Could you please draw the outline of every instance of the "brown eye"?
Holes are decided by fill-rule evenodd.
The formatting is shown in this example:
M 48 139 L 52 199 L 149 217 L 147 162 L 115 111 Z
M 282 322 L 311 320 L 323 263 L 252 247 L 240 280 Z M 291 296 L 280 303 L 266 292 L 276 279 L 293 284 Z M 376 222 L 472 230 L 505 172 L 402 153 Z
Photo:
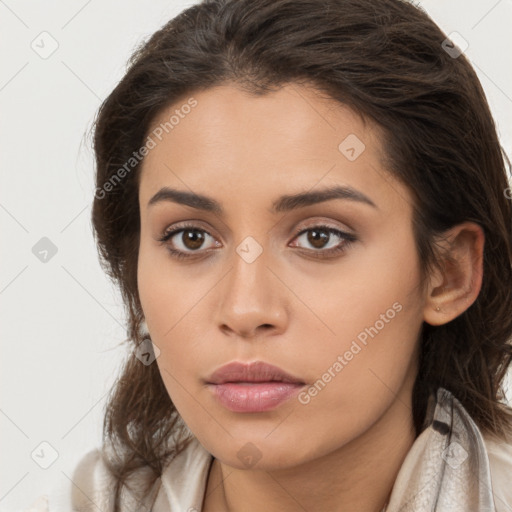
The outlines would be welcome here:
M 200 249 L 202 244 L 204 243 L 205 238 L 201 230 L 193 229 L 186 229 L 182 231 L 181 240 L 183 244 L 187 249 L 194 250 Z
M 213 246 L 221 246 L 207 231 L 195 226 L 182 226 L 171 230 L 166 231 L 159 239 L 162 244 L 166 244 L 169 251 L 172 255 L 181 258 L 185 258 L 189 256 L 195 256 L 195 253 L 200 254 L 208 249 L 204 247 L 209 238 L 214 242 Z
M 353 235 L 328 226 L 313 226 L 313 227 L 303 230 L 297 235 L 296 239 L 298 240 L 302 237 L 305 241 L 306 245 L 310 245 L 312 252 L 316 252 L 328 255 L 339 252 L 346 249 L 348 245 L 356 240 L 356 237 Z
M 331 237 L 329 233 L 325 230 L 315 228 L 308 231 L 307 234 L 307 241 L 314 247 L 318 249 L 322 249 Z

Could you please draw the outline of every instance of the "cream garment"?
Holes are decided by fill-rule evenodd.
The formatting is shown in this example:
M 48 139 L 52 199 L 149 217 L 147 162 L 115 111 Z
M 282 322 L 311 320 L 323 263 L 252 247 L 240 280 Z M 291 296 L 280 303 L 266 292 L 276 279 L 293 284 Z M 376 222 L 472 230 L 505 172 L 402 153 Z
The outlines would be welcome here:
M 446 390 L 440 388 L 435 398 L 431 398 L 423 430 L 411 447 L 397 476 L 386 512 L 512 512 L 512 446 L 490 436 L 483 437 L 475 424 L 460 403 Z M 191 442 L 166 468 L 161 478 L 156 481 L 153 491 L 145 504 L 138 503 L 128 495 L 123 495 L 122 512 L 200 512 L 206 486 L 208 474 L 213 458 L 192 435 Z M 81 459 L 72 477 L 74 485 L 58 489 L 46 496 L 41 496 L 26 512 L 110 512 L 112 508 L 112 498 L 113 478 L 108 474 L 100 456 L 100 451 L 96 448 Z M 138 477 L 144 480 L 144 473 Z

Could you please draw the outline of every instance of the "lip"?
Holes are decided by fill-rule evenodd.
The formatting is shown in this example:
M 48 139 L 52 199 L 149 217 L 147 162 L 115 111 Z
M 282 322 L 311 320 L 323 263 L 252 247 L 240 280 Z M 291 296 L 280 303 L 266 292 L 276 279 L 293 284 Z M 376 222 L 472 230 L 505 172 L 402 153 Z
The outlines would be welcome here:
M 298 378 L 288 373 L 276 366 L 260 361 L 249 363 L 245 363 L 234 361 L 221 367 L 211 374 L 206 380 L 208 384 L 220 384 L 238 382 L 266 382 L 275 381 L 299 384 L 306 384 Z
M 273 365 L 260 361 L 251 363 L 232 362 L 216 370 L 206 381 L 208 387 L 223 406 L 232 411 L 239 412 L 261 412 L 274 409 L 297 393 L 306 384 L 302 380 Z

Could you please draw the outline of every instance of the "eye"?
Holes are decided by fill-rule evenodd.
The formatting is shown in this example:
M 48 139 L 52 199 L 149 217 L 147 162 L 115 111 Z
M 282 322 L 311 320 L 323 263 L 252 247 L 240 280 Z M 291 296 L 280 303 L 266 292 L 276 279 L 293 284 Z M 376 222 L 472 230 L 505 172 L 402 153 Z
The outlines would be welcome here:
M 166 244 L 171 255 L 179 259 L 195 256 L 195 253 L 199 253 L 205 242 L 209 238 L 214 240 L 211 234 L 204 230 L 194 225 L 182 225 L 171 230 L 164 232 L 162 236 L 157 240 L 163 244 Z M 215 242 L 215 246 L 220 246 L 219 242 Z
M 354 235 L 326 225 L 318 225 L 301 230 L 296 237 L 296 239 L 303 238 L 304 243 L 309 244 L 313 249 L 306 248 L 309 252 L 318 253 L 314 256 L 325 257 L 331 257 L 346 251 L 351 244 L 358 239 Z

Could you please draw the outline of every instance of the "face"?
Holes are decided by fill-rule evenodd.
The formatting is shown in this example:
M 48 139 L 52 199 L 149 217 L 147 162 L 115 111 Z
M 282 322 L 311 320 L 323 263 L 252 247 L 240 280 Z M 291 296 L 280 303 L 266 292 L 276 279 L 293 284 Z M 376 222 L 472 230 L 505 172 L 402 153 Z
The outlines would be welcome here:
M 258 98 L 227 84 L 194 94 L 161 113 L 154 123 L 153 146 L 143 161 L 139 193 L 141 225 L 138 271 L 139 295 L 150 334 L 161 355 L 156 360 L 168 393 L 184 421 L 207 450 L 226 464 L 243 469 L 242 452 L 252 449 L 260 459 L 259 469 L 290 467 L 326 454 L 355 441 L 392 411 L 398 399 L 408 403 L 416 372 L 416 353 L 424 303 L 419 287 L 420 269 L 412 231 L 412 200 L 407 188 L 388 174 L 382 164 L 383 148 L 377 127 L 362 120 L 347 107 L 321 96 L 311 88 L 292 84 Z M 261 361 L 278 367 L 300 381 L 294 385 L 241 383 L 221 386 L 209 384 L 212 373 L 233 360 L 243 363 Z M 171 128 L 159 128 L 174 115 Z M 219 388 L 232 402 L 219 400 Z M 161 190 L 165 188 L 185 193 L 180 196 Z M 182 200 L 192 192 L 196 201 Z M 329 188 L 332 195 L 321 195 Z

